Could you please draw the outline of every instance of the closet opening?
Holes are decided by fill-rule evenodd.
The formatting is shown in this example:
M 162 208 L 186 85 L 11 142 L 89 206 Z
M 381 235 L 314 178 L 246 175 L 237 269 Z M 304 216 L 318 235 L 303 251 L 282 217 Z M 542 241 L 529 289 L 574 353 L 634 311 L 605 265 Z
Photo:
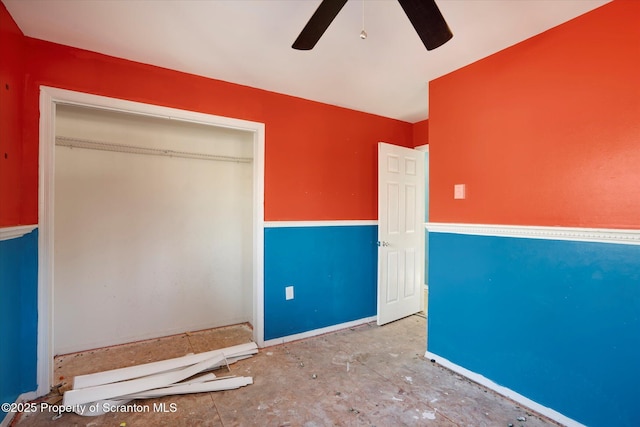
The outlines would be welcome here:
M 246 322 L 252 325 L 257 345 L 263 344 L 262 272 L 264 124 L 49 88 L 41 88 L 40 256 L 39 302 L 39 357 L 39 391 L 48 391 L 51 382 L 53 356 L 101 347 Z

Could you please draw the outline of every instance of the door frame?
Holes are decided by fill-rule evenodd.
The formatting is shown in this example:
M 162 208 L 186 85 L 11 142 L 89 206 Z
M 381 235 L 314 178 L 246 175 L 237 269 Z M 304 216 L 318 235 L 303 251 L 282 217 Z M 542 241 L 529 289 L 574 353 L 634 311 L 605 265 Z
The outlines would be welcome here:
M 428 256 L 428 232 L 427 225 L 429 221 L 429 181 L 429 156 L 427 156 L 425 162 L 425 175 L 424 179 L 425 183 L 424 195 L 425 193 L 424 203 L 425 207 L 424 212 L 425 216 L 424 221 L 425 243 L 424 245 L 425 249 L 425 260 L 423 284 L 424 290 L 426 293 L 426 300 L 423 298 L 421 305 L 422 310 L 428 317 L 428 273 L 429 269 Z M 416 150 L 429 154 L 429 144 L 422 144 L 413 148 Z
M 39 155 L 38 226 L 38 283 L 37 396 L 48 394 L 53 382 L 53 293 L 54 279 L 53 275 L 54 241 L 54 199 L 55 131 L 56 105 L 61 104 L 79 106 L 161 118 L 240 130 L 253 133 L 253 296 L 252 300 L 253 339 L 260 347 L 264 346 L 264 181 L 265 123 L 244 120 L 107 97 L 40 85 Z

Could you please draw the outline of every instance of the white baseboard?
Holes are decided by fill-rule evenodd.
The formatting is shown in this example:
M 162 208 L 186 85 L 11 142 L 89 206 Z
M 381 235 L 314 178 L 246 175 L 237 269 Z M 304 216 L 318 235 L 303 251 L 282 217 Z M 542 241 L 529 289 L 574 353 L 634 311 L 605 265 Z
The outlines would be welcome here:
M 274 346 L 306 338 L 308 338 L 357 326 L 377 320 L 377 316 L 370 317 L 348 322 L 314 330 L 279 338 L 269 340 L 264 342 L 264 347 Z
M 546 417 L 568 427 L 586 427 L 586 426 L 550 408 L 544 406 L 508 388 L 499 385 L 487 378 L 477 373 L 471 371 L 448 360 L 438 355 L 427 351 L 424 358 L 435 360 L 437 364 L 449 369 L 510 399 Z
M 16 403 L 28 402 L 38 397 L 36 391 L 24 393 L 19 395 L 15 402 Z M 17 414 L 13 412 L 7 412 L 4 417 L 0 423 L 0 427 L 8 427 L 15 416 Z

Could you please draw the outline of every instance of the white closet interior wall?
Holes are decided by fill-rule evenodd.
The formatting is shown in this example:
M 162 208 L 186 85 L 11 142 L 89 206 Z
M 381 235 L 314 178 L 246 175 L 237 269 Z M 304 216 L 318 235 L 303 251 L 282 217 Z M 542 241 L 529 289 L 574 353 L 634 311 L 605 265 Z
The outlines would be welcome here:
M 55 146 L 54 229 L 54 353 L 59 354 L 252 320 L 252 211 L 252 163 L 150 155 Z M 56 136 L 125 145 L 233 157 L 252 158 L 254 136 L 249 132 L 171 120 L 96 109 L 59 105 L 56 114 Z

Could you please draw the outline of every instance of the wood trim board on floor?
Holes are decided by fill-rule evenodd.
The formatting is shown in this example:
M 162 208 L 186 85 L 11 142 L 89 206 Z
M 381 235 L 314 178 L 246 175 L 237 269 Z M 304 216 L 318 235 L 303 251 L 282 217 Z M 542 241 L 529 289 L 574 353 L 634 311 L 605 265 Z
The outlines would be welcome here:
M 74 388 L 64 393 L 63 406 L 79 408 L 76 412 L 82 415 L 98 415 L 103 412 L 97 406 L 122 405 L 134 398 L 145 398 L 144 395 L 163 396 L 170 394 L 181 394 L 234 389 L 253 383 L 252 377 L 226 377 L 218 379 L 212 374 L 205 375 L 186 383 L 181 382 L 202 372 L 226 365 L 240 359 L 244 359 L 258 352 L 257 345 L 253 342 L 222 349 L 155 362 L 75 377 Z M 86 414 L 86 404 L 90 404 L 95 409 Z
M 73 385 L 74 389 L 78 389 L 133 379 L 176 369 L 195 364 L 218 355 L 223 355 L 223 358 L 240 360 L 239 357 L 244 358 L 258 352 L 257 343 L 251 342 L 222 349 L 179 357 L 145 364 L 122 368 L 91 374 L 75 376 Z
M 170 395 L 196 393 L 218 391 L 236 389 L 248 385 L 253 384 L 253 378 L 241 376 L 239 377 L 234 377 L 217 379 L 198 383 L 184 384 L 178 384 L 163 388 L 151 390 L 145 392 L 122 396 L 123 398 L 130 399 L 143 399 L 161 397 Z
M 150 390 L 146 392 L 123 396 L 116 399 L 107 399 L 96 402 L 93 402 L 89 405 L 84 404 L 76 405 L 74 412 L 83 416 L 97 416 L 112 412 L 127 405 L 133 400 L 155 398 L 171 395 L 210 392 L 236 389 L 253 383 L 253 377 L 236 377 L 234 376 L 217 378 L 214 374 L 209 373 L 188 381 L 165 388 Z
M 209 358 L 180 370 L 161 373 L 149 376 L 113 383 L 84 388 L 70 390 L 64 393 L 63 402 L 63 406 L 76 406 L 108 399 L 112 399 L 131 394 L 138 393 L 152 389 L 163 388 L 183 380 L 211 368 L 217 363 L 225 359 L 222 355 L 218 355 Z

